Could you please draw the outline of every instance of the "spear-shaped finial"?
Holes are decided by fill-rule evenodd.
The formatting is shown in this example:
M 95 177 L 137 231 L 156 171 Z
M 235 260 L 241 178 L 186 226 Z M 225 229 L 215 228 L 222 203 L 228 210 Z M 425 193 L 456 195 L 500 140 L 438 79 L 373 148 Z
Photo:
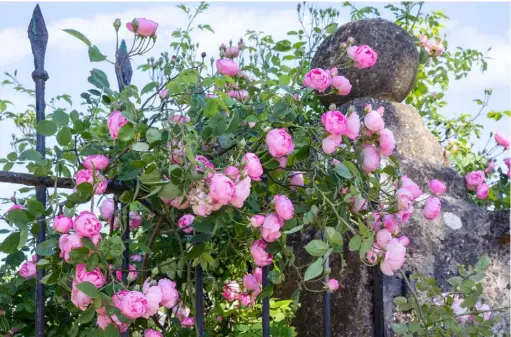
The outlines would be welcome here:
M 129 57 L 127 57 L 128 53 L 126 44 L 124 39 L 122 40 L 117 56 L 115 68 L 119 89 L 120 91 L 127 86 L 130 85 L 133 72 L 131 64 Z
M 48 33 L 44 19 L 39 5 L 36 5 L 28 28 L 28 36 L 31 43 L 32 52 L 34 56 L 34 63 L 36 72 L 44 70 L 44 62 L 47 44 L 48 42 Z

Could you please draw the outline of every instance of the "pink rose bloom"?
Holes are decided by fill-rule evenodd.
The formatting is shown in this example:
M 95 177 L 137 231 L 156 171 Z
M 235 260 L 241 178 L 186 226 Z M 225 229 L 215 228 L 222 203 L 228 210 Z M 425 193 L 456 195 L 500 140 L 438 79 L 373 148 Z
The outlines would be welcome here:
M 114 212 L 114 201 L 109 198 L 105 198 L 100 207 L 100 213 L 103 218 L 109 222 L 111 222 Z
M 148 19 L 142 18 L 135 18 L 132 22 L 128 22 L 126 25 L 127 29 L 132 32 L 145 37 L 150 37 L 154 35 L 155 34 L 158 27 L 158 23 Z
M 338 75 L 338 70 L 335 66 L 334 68 L 331 68 L 328 70 L 332 78 L 333 77 Z
M 484 311 L 486 311 L 478 315 L 482 317 L 483 317 L 483 321 L 486 321 L 490 319 L 492 314 L 490 306 L 487 304 L 482 304 L 481 300 L 480 302 L 479 300 L 473 308 L 479 312 Z M 470 321 L 471 320 L 477 324 L 479 323 L 475 320 L 475 315 L 471 315 L 470 317 Z
M 225 57 L 230 58 L 235 58 L 239 56 L 239 48 L 235 46 L 231 46 L 229 47 L 225 47 L 224 49 L 224 53 Z
M 95 169 L 101 171 L 108 167 L 109 163 L 109 158 L 103 155 L 92 155 L 87 157 L 83 160 L 82 165 L 86 168 L 91 170 Z
M 339 111 L 328 111 L 322 115 L 322 123 L 327 131 L 332 134 L 338 135 L 342 135 L 346 131 L 347 125 L 347 120 L 345 116 Z
M 93 299 L 81 291 L 76 287 L 77 284 L 73 282 L 72 287 L 71 298 L 71 302 L 78 308 L 83 311 L 85 311 L 89 305 L 93 302 Z
M 345 96 L 349 94 L 351 90 L 352 86 L 347 78 L 343 76 L 333 76 L 331 80 L 331 85 L 333 88 L 337 90 L 338 95 Z
M 288 158 L 285 156 L 282 157 L 275 158 L 273 159 L 277 161 L 278 163 L 279 161 L 279 168 L 285 169 L 287 166 Z
M 273 200 L 275 204 L 275 209 L 277 213 L 281 218 L 285 220 L 289 220 L 293 218 L 294 214 L 294 206 L 290 199 L 287 196 L 283 195 L 276 195 L 273 199 Z
M 226 176 L 222 174 L 216 173 L 211 179 L 210 189 L 209 192 L 208 197 L 212 199 L 214 203 L 221 205 L 226 205 L 230 202 L 234 195 L 235 191 L 235 186 L 233 182 Z
M 509 139 L 503 135 L 499 133 L 496 133 L 495 136 L 495 141 L 500 145 L 507 149 L 509 149 L 511 143 Z
M 19 275 L 24 278 L 27 279 L 34 277 L 36 273 L 36 263 L 31 261 L 27 261 L 23 263 L 19 271 Z
M 350 58 L 355 61 L 354 66 L 359 69 L 369 68 L 373 66 L 376 62 L 377 58 L 377 53 L 370 47 L 366 45 L 361 45 L 359 46 L 351 46 L 347 48 L 347 53 Z
M 378 231 L 376 235 L 376 243 L 377 243 L 379 247 L 384 248 L 386 247 L 387 243 L 391 241 L 392 240 L 392 236 L 391 232 L 386 229 L 382 229 Z
M 256 228 L 261 226 L 264 222 L 265 218 L 265 216 L 261 215 L 253 215 L 250 220 L 251 222 L 252 227 Z
M 430 190 L 434 195 L 439 196 L 440 196 L 446 192 L 446 185 L 441 181 L 436 179 L 432 179 L 434 180 L 429 181 L 429 186 Z
M 438 217 L 441 211 L 441 200 L 435 197 L 429 197 L 426 202 L 423 210 L 423 214 L 425 218 L 429 220 L 433 220 L 437 217 Z
M 331 77 L 329 72 L 319 68 L 314 68 L 307 73 L 304 78 L 303 83 L 305 87 L 314 89 L 320 92 L 324 91 L 330 86 L 331 82 Z
M 346 130 L 344 134 L 349 138 L 349 139 L 354 140 L 359 136 L 360 128 L 360 119 L 357 113 L 353 112 L 347 117 L 346 122 Z
M 175 124 L 182 125 L 186 123 L 190 122 L 190 117 L 181 115 L 174 114 L 169 118 L 169 122 L 172 124 Z
M 511 157 L 508 157 L 503 160 L 506 166 L 508 166 L 508 168 L 510 167 L 511 163 Z
M 163 337 L 163 335 L 159 332 L 155 330 L 151 329 L 146 329 L 144 332 L 144 337 Z
M 380 156 L 379 152 L 374 145 L 370 145 L 365 147 L 362 151 L 363 159 L 363 163 L 362 168 L 365 173 L 376 171 L 380 166 Z
M 244 294 L 240 294 L 239 299 L 240 305 L 243 307 L 248 307 L 253 305 L 252 299 L 250 295 L 246 293 L 242 293 Z
M 225 175 L 230 178 L 230 179 L 234 181 L 238 178 L 240 174 L 238 169 L 237 168 L 233 166 L 230 166 L 225 169 Z
M 387 157 L 391 156 L 394 150 L 396 145 L 396 141 L 395 139 L 392 131 L 386 128 L 384 128 L 384 129 L 380 131 L 380 135 L 379 140 L 380 150 L 381 154 Z
M 98 308 L 97 310 L 96 308 L 97 318 L 97 324 L 100 329 L 103 330 L 109 325 L 113 322 L 107 314 L 105 308 Z
M 398 239 L 391 239 L 387 244 L 385 250 L 385 254 L 380 266 L 381 270 L 385 275 L 389 276 L 393 276 L 394 272 L 400 269 L 405 262 L 406 248 L 400 243 Z
M 200 189 L 195 189 L 190 192 L 190 202 L 192 206 L 192 210 L 196 215 L 204 217 L 210 215 L 213 209 L 209 199 L 205 192 Z
M 291 136 L 287 133 L 285 129 L 282 128 L 278 129 L 274 129 L 269 132 L 266 137 L 266 143 L 268 147 L 269 153 L 274 157 L 281 157 L 286 155 L 292 152 L 294 148 L 294 144 Z
M 231 90 L 227 93 L 229 97 L 243 102 L 247 101 L 249 97 L 249 92 L 246 90 Z
M 178 221 L 178 225 L 181 230 L 186 233 L 191 233 L 193 230 L 192 226 L 191 226 L 194 220 L 195 216 L 191 214 L 184 214 Z
M 183 328 L 193 328 L 195 323 L 193 317 L 185 317 L 187 318 L 183 318 L 180 323 Z
M 230 201 L 231 205 L 237 208 L 241 208 L 246 200 L 250 194 L 251 185 L 251 181 L 250 177 L 247 176 L 236 184 L 235 187 L 235 192 L 233 197 Z
M 142 218 L 139 214 L 134 211 L 130 211 L 129 214 L 129 225 L 130 229 L 135 230 L 139 228 L 142 223 Z
M 248 152 L 250 153 L 247 153 L 243 156 L 244 170 L 251 179 L 257 181 L 261 181 L 260 177 L 263 173 L 263 168 L 261 163 L 259 159 L 256 154 L 252 153 Z
M 478 185 L 482 184 L 485 180 L 485 175 L 483 171 L 475 171 L 468 173 L 465 177 L 466 185 L 467 183 L 467 188 L 470 190 L 475 190 Z
M 483 183 L 476 187 L 476 196 L 477 198 L 482 200 L 487 199 L 487 198 L 489 194 L 489 186 L 485 183 Z
M 189 207 L 190 205 L 189 200 L 184 200 L 185 198 L 185 196 L 182 196 L 172 199 L 169 200 L 169 205 L 176 208 L 177 209 L 183 210 Z
M 339 288 L 339 284 L 337 280 L 335 279 L 329 279 L 327 282 L 327 287 L 330 292 L 334 292 L 335 291 Z
M 256 278 L 253 274 L 246 274 L 243 278 L 243 287 L 248 290 L 255 290 L 259 288 L 259 284 Z
M 7 213 L 8 213 L 15 210 L 25 210 L 25 207 L 21 205 L 17 204 L 16 204 L 12 206 L 7 210 L 6 214 Z
M 265 220 L 261 229 L 261 234 L 263 238 L 266 242 L 273 242 L 277 240 L 281 236 L 280 229 L 283 225 L 283 221 L 277 216 L 273 214 L 270 214 L 266 216 Z
M 378 112 L 373 110 L 374 111 L 368 112 L 364 118 L 364 124 L 366 128 L 373 132 L 376 132 L 384 129 L 384 122 L 382 117 Z
M 160 99 L 163 100 L 167 98 L 168 96 L 168 90 L 164 89 L 160 90 L 158 94 L 159 94 Z
M 412 206 L 414 202 L 414 198 L 411 192 L 407 188 L 401 187 L 401 188 L 397 190 L 396 195 L 398 206 L 399 211 L 406 211 Z
M 147 319 L 154 315 L 158 312 L 159 306 L 162 299 L 162 292 L 160 287 L 156 286 L 150 286 L 146 279 L 144 283 L 143 291 L 144 295 L 147 300 L 147 310 L 143 317 Z
M 232 60 L 228 59 L 218 59 L 216 62 L 217 72 L 223 75 L 233 76 L 237 75 L 240 70 L 238 63 Z
M 377 263 L 378 259 L 378 255 L 376 254 L 374 250 L 371 249 L 371 250 L 366 253 L 366 258 L 369 263 L 373 265 Z
M 83 282 L 87 282 L 91 283 L 99 289 L 105 285 L 105 278 L 103 274 L 100 269 L 96 267 L 92 271 L 88 272 L 86 268 L 86 264 L 77 264 L 76 268 L 74 281 L 78 284 Z
M 357 213 L 361 211 L 362 210 L 366 210 L 367 208 L 366 200 L 362 197 L 356 198 L 355 197 L 350 200 L 350 205 L 352 212 Z
M 64 234 L 69 232 L 70 229 L 73 228 L 73 222 L 71 218 L 67 217 L 64 215 L 59 215 L 54 219 L 53 224 L 54 229 L 60 233 Z
M 251 244 L 250 248 L 250 252 L 257 266 L 265 266 L 271 264 L 273 256 L 270 254 L 266 252 L 267 244 L 265 241 L 261 240 L 256 240 Z
M 389 232 L 394 233 L 398 230 L 399 230 L 398 221 L 397 217 L 395 215 L 391 214 L 388 214 L 383 217 L 383 222 L 384 226 Z
M 292 174 L 290 178 L 290 185 L 292 185 L 290 188 L 293 190 L 297 188 L 294 186 L 299 186 L 303 187 L 304 185 L 304 177 L 302 173 L 298 172 L 292 172 Z
M 195 157 L 195 161 L 202 163 L 207 170 L 208 168 L 212 170 L 215 168 L 213 164 L 204 156 L 200 155 L 198 155 Z M 200 165 L 197 165 L 196 170 L 200 172 L 202 172 L 202 169 Z
M 128 282 L 132 282 L 136 280 L 138 276 L 138 272 L 135 265 L 129 265 L 129 270 L 127 278 Z M 118 280 L 122 281 L 122 270 L 117 270 L 115 274 Z
M 463 301 L 463 299 L 458 298 L 452 303 L 451 308 L 456 316 L 457 316 L 456 319 L 458 323 L 463 324 L 467 322 L 470 318 L 470 315 L 461 315 L 469 311 L 469 309 L 465 307 L 462 307 Z
M 143 256 L 138 254 L 134 255 L 133 255 L 129 258 L 133 261 L 142 262 L 143 260 Z
M 408 221 L 411 217 L 412 216 L 414 211 L 414 207 L 412 206 L 410 206 L 408 210 L 398 212 L 396 215 L 396 219 L 397 218 L 399 223 L 404 223 Z
M 89 169 L 84 169 L 76 172 L 75 177 L 76 184 L 77 186 L 81 184 L 86 182 L 91 184 L 94 188 L 94 193 L 98 195 L 103 194 L 107 187 L 108 182 L 104 176 L 99 173 L 99 171 L 94 172 L 96 172 L 95 179 L 93 175 L 93 170 Z
M 102 226 L 95 214 L 94 214 L 89 211 L 82 211 L 79 216 L 76 217 L 74 221 L 74 228 L 77 234 L 81 235 L 81 236 L 90 238 L 94 236 L 99 233 L 100 233 Z
M 145 296 L 141 292 L 135 291 L 129 291 L 122 300 L 121 306 L 120 310 L 123 315 L 130 319 L 136 319 L 140 317 L 144 316 L 148 309 L 148 302 Z
M 59 257 L 64 259 L 65 261 L 69 263 L 70 261 L 70 252 L 72 249 L 79 248 L 83 246 L 81 239 L 82 237 L 75 233 L 73 234 L 64 234 L 60 236 L 59 241 L 59 248 L 60 250 Z
M 179 298 L 179 294 L 176 288 L 176 283 L 168 279 L 164 278 L 158 281 L 158 287 L 160 287 L 162 294 L 162 296 L 161 305 L 168 309 L 175 307 Z
M 107 123 L 110 135 L 114 140 L 118 139 L 119 130 L 126 124 L 129 122 L 126 117 L 124 117 L 120 111 L 114 111 L 109 115 Z
M 257 267 L 253 272 L 253 274 L 259 284 L 262 284 L 262 269 L 259 267 Z
M 240 290 L 240 286 L 236 281 L 232 281 L 224 285 L 223 290 L 223 294 L 222 294 L 225 299 L 230 302 L 237 300 L 239 297 Z
M 402 236 L 398 238 L 399 242 L 405 247 L 407 247 L 409 245 L 410 241 L 408 237 L 406 236 Z
M 331 154 L 335 152 L 342 142 L 342 136 L 340 135 L 334 135 L 332 134 L 323 139 L 322 144 L 322 150 L 327 154 Z
M 422 191 L 415 182 L 406 176 L 403 176 L 401 179 L 401 187 L 404 188 L 408 189 L 412 194 L 413 198 L 416 199 L 422 195 Z

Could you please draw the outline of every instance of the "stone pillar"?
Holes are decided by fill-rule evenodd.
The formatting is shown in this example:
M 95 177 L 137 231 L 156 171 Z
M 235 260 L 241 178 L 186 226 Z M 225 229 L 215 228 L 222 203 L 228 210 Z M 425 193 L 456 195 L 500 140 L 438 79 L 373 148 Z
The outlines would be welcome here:
M 417 183 L 424 192 L 428 191 L 427 182 L 434 178 L 444 181 L 448 187 L 448 192 L 441 197 L 443 210 L 441 217 L 433 221 L 427 221 L 418 210 L 413 218 L 401 231 L 412 240 L 407 252 L 407 261 L 404 268 L 411 273 L 419 272 L 437 278 L 441 287 L 447 288 L 446 280 L 456 274 L 456 264 L 475 264 L 480 254 L 488 253 L 492 261 L 485 282 L 486 295 L 492 307 L 509 306 L 510 271 L 509 238 L 509 211 L 491 212 L 478 207 L 468 200 L 464 180 L 453 170 L 447 167 L 443 159 L 443 148 L 425 126 L 421 117 L 414 108 L 401 103 L 413 88 L 418 67 L 418 53 L 415 44 L 407 32 L 391 22 L 380 19 L 369 19 L 346 24 L 321 44 L 312 62 L 312 67 L 328 68 L 337 67 L 344 61 L 339 55 L 339 44 L 354 36 L 356 45 L 367 44 L 379 54 L 376 65 L 369 69 L 339 69 L 340 74 L 348 77 L 353 87 L 349 96 L 325 95 L 319 99 L 327 106 L 334 103 L 344 114 L 352 104 L 361 115 L 365 104 L 385 107 L 384 117 L 386 126 L 393 131 L 397 144 L 396 156 L 400 162 L 402 171 Z M 388 277 L 381 274 L 378 269 L 364 266 L 357 255 L 346 251 L 344 257 L 346 264 L 341 273 L 338 259 L 331 259 L 332 277 L 336 277 L 344 288 L 332 294 L 332 337 L 385 337 L 393 335 L 391 329 L 393 314 L 392 298 L 404 289 L 399 277 Z M 322 297 L 314 293 L 302 291 L 300 301 L 302 305 L 298 312 L 294 323 L 301 337 L 316 337 L 322 335 Z M 295 234 L 288 239 L 294 248 L 298 266 L 310 262 L 310 258 L 303 248 L 304 243 L 311 239 L 311 234 Z M 277 294 L 287 299 L 295 288 L 297 275 L 289 270 L 286 275 L 286 282 L 277 289 Z M 505 314 L 502 331 L 509 325 L 509 320 Z

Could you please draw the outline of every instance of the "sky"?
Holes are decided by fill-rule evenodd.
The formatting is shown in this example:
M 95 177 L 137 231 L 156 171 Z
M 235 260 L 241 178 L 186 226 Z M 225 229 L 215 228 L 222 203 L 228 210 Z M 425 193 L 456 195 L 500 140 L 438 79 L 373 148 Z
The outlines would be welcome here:
M 69 28 L 81 31 L 105 54 L 112 58 L 115 37 L 111 24 L 117 17 L 124 23 L 136 17 L 146 17 L 159 22 L 157 47 L 152 55 L 156 56 L 170 44 L 170 35 L 173 30 L 186 24 L 186 18 L 183 12 L 176 8 L 177 3 L 127 2 L 62 2 L 54 3 L 44 2 L 40 4 L 49 32 L 49 40 L 46 59 L 46 68 L 50 77 L 46 85 L 46 98 L 65 93 L 74 97 L 73 108 L 80 109 L 80 93 L 90 88 L 87 79 L 90 69 L 97 67 L 105 71 L 109 76 L 111 84 L 115 81 L 113 69 L 108 63 L 90 64 L 85 45 L 61 30 Z M 442 111 L 450 117 L 462 113 L 476 114 L 479 108 L 472 100 L 483 97 L 484 88 L 493 88 L 493 93 L 489 109 L 498 111 L 510 109 L 511 50 L 510 41 L 510 3 L 472 2 L 429 2 L 424 5 L 424 11 L 441 10 L 450 18 L 442 32 L 446 34 L 451 48 L 458 46 L 484 51 L 491 47 L 488 70 L 485 74 L 476 70 L 463 80 L 453 82 L 446 94 L 447 106 Z M 210 24 L 216 33 L 203 32 L 191 36 L 200 43 L 199 52 L 205 51 L 209 57 L 217 54 L 219 44 L 230 40 L 237 41 L 249 29 L 262 31 L 272 34 L 276 40 L 285 38 L 288 31 L 299 27 L 296 17 L 296 2 L 213 2 L 207 11 L 198 18 L 197 23 Z M 30 87 L 34 86 L 30 75 L 33 69 L 33 60 L 26 32 L 35 2 L 0 2 L 1 19 L 0 24 L 0 72 L 12 72 L 17 68 L 20 81 Z M 26 105 L 32 103 L 27 97 L 0 85 L 0 98 L 12 101 L 18 111 L 25 111 Z M 11 135 L 15 130 L 12 124 L 3 122 L 0 134 L 0 159 L 11 152 L 9 145 Z M 505 118 L 498 123 L 485 123 L 483 140 L 476 142 L 476 146 L 483 147 L 490 131 L 498 131 L 510 135 L 509 119 Z M 341 2 L 321 2 L 320 7 L 334 6 L 342 12 L 338 24 L 349 22 L 349 9 L 341 7 Z M 383 7 L 386 3 L 361 2 L 355 4 L 359 7 L 370 5 L 379 8 L 383 18 L 392 19 Z M 0 197 L 9 197 L 18 186 L 0 183 Z M 147 82 L 147 78 L 138 76 L 132 79 L 135 85 Z M 121 29 L 121 36 L 129 40 L 130 35 L 125 29 Z M 10 205 L 0 205 L 0 213 L 4 212 Z M 135 65 L 145 62 L 145 58 L 135 60 Z M 24 167 L 14 167 L 18 171 L 23 171 Z M 194 7 L 198 3 L 184 3 Z

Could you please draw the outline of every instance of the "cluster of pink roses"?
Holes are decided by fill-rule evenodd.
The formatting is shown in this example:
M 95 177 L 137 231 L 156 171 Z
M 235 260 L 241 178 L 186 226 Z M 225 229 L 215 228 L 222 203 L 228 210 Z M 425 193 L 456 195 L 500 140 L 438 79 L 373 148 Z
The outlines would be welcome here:
M 227 47 L 223 42 L 219 48 L 220 50 L 221 56 L 231 59 L 238 57 L 241 50 L 245 49 L 245 44 L 242 38 L 240 40 L 237 45 L 237 46 L 232 45 L 232 43 L 229 43 L 229 47 Z
M 435 56 L 439 56 L 443 53 L 444 49 L 443 44 L 440 42 L 436 40 L 430 41 L 425 35 L 421 35 L 419 38 L 419 42 L 422 47 L 424 47 L 428 54 Z
M 249 82 L 251 80 L 250 76 L 245 72 L 241 71 L 239 64 L 235 61 L 233 59 L 239 56 L 240 51 L 244 48 L 244 44 L 241 39 L 237 46 L 226 47 L 223 43 L 220 48 L 221 54 L 227 58 L 221 58 L 216 61 L 216 66 L 218 73 L 232 77 L 237 77 L 245 79 Z M 245 102 L 249 98 L 249 94 L 247 90 L 242 90 L 238 89 L 238 84 L 234 83 L 235 84 L 229 84 L 230 90 L 226 93 L 229 97 L 239 101 Z
M 477 314 L 468 314 L 469 308 L 463 306 L 464 299 L 456 294 L 454 295 L 446 293 L 441 294 L 433 299 L 433 304 L 440 306 L 445 304 L 448 299 L 452 298 L 453 300 L 450 308 L 451 308 L 456 317 L 457 322 L 464 325 L 467 321 L 471 321 L 475 323 L 479 323 L 476 319 Z M 480 316 L 484 322 L 490 319 L 492 315 L 491 309 L 488 304 L 483 304 L 480 300 L 475 304 L 474 308 L 476 311 L 481 312 L 478 316 Z M 463 314 L 467 313 L 467 315 Z
M 96 215 L 89 211 L 82 211 L 74 220 L 63 215 L 57 216 L 54 220 L 54 229 L 62 234 L 59 239 L 59 244 L 60 254 L 59 256 L 69 263 L 70 261 L 70 253 L 72 249 L 83 247 L 82 238 L 88 238 L 97 246 L 99 242 L 102 238 L 100 233 L 102 226 Z M 76 233 L 68 234 L 72 227 Z
M 248 273 L 244 276 L 242 281 L 243 287 L 245 291 L 241 292 L 241 288 L 239 283 L 235 281 L 230 281 L 224 285 L 222 294 L 224 298 L 228 301 L 233 303 L 235 307 L 241 306 L 242 307 L 252 307 L 255 303 L 255 298 L 259 295 L 261 291 L 262 277 L 262 269 L 258 267 L 252 273 Z
M 323 92 L 330 87 L 335 90 L 338 95 L 344 96 L 349 94 L 352 87 L 349 81 L 346 77 L 337 75 L 338 73 L 337 68 L 333 68 L 328 70 L 324 70 L 320 68 L 314 68 L 308 72 L 305 76 L 303 81 L 303 85 L 308 88 L 311 88 L 319 92 Z
M 82 164 L 85 168 L 76 172 L 75 177 L 75 181 L 77 186 L 83 183 L 90 183 L 94 188 L 94 193 L 99 195 L 105 193 L 108 183 L 107 179 L 99 172 L 107 168 L 109 165 L 109 160 L 106 156 L 102 155 L 92 155 L 85 158 Z
M 476 191 L 476 198 L 483 200 L 487 198 L 489 193 L 489 185 L 485 183 L 485 172 L 481 171 L 472 171 L 465 176 L 465 180 L 467 188 L 472 191 Z

